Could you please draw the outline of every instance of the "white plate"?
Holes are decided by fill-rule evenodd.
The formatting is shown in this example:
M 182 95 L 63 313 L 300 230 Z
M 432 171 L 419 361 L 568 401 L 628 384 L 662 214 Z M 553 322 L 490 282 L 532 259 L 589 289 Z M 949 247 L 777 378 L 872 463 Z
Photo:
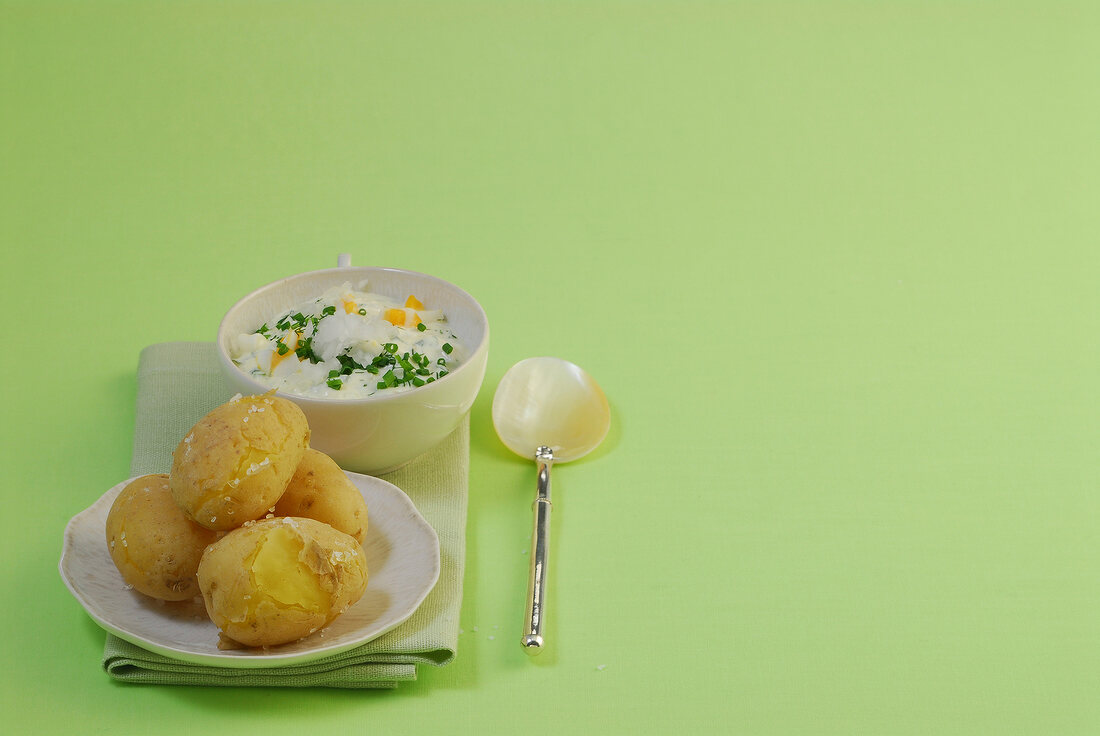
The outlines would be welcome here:
M 66 527 L 59 571 L 69 589 L 90 615 L 101 627 L 125 640 L 162 655 L 193 663 L 242 668 L 297 664 L 343 652 L 383 635 L 409 618 L 433 588 L 440 574 L 440 549 L 437 534 L 398 487 L 377 478 L 348 472 L 348 477 L 361 492 L 368 506 L 368 533 L 364 547 L 368 568 L 368 584 L 364 597 L 323 630 L 300 641 L 266 649 L 218 650 L 219 631 L 205 614 L 200 598 L 183 604 L 161 602 L 128 589 L 109 554 L 105 539 L 105 521 L 114 499 L 131 480 L 125 481 L 108 490 L 96 503 L 73 518 Z

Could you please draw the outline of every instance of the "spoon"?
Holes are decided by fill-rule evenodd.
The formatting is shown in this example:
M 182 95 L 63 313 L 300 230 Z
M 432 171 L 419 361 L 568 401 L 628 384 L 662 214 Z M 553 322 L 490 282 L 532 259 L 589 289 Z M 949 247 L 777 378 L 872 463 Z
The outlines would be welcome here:
M 551 357 L 536 357 L 520 361 L 507 371 L 497 387 L 492 404 L 492 416 L 495 429 L 503 444 L 518 455 L 535 461 L 538 469 L 528 590 L 521 643 L 528 654 L 537 655 L 545 645 L 544 631 L 549 554 L 549 535 L 551 504 L 550 472 L 553 462 L 566 462 L 580 458 L 598 446 L 607 434 L 610 422 L 610 413 L 607 399 L 594 379 L 582 369 L 571 362 Z

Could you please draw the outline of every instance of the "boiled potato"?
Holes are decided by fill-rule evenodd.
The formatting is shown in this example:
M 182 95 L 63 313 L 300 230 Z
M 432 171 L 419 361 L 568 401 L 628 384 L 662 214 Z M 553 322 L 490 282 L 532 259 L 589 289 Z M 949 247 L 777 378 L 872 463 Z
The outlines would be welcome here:
M 234 399 L 214 409 L 200 420 L 176 447 L 170 477 L 170 486 L 175 500 L 189 517 L 201 525 L 213 530 L 229 530 L 267 514 L 281 496 L 308 446 L 309 430 L 305 416 L 296 404 L 271 394 Z
M 200 594 L 196 574 L 204 549 L 217 539 L 218 533 L 196 524 L 187 517 L 176 504 L 169 489 L 168 475 L 144 475 L 127 485 L 115 499 L 106 521 L 106 537 L 110 555 L 125 581 L 143 594 L 162 600 L 173 601 L 188 600 Z
M 367 584 L 366 559 L 361 545 L 348 535 L 314 519 L 290 517 L 266 519 L 250 523 L 229 533 L 205 551 L 198 569 L 198 581 L 209 616 L 226 637 L 248 646 L 271 646 L 302 639 L 328 624 L 362 596 Z
M 322 452 L 308 448 L 284 493 L 275 506 L 275 516 L 292 516 L 310 518 L 323 522 L 353 537 L 362 545 L 365 538 L 368 522 L 368 509 L 362 495 L 335 461 Z

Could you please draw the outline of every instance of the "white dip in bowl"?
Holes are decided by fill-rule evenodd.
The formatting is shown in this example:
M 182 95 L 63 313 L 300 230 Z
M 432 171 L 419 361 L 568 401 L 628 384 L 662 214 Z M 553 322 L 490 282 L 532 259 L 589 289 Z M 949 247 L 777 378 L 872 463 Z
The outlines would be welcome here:
M 346 266 L 296 275 L 262 287 L 240 300 L 223 318 L 217 337 L 219 360 L 232 389 L 248 396 L 273 390 L 300 405 L 310 424 L 311 446 L 331 456 L 344 469 L 376 475 L 397 468 L 435 446 L 456 428 L 472 405 L 483 381 L 488 355 L 489 331 L 486 313 L 473 297 L 453 284 L 429 275 L 399 269 Z
M 400 392 L 424 386 L 446 377 L 461 364 L 465 351 L 462 342 L 446 322 L 446 314 L 423 303 L 411 294 L 403 302 L 367 290 L 366 282 L 355 288 L 347 282 L 272 316 L 252 332 L 230 337 L 230 358 L 243 371 L 272 388 L 302 397 L 346 399 L 369 397 L 383 391 Z

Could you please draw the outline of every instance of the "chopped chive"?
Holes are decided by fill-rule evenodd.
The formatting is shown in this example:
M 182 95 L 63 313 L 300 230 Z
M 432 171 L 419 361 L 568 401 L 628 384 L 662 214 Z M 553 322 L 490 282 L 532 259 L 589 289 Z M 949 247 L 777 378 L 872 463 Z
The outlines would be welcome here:
M 421 332 L 426 331 L 427 327 L 425 323 L 421 322 L 417 324 L 417 330 Z
M 440 370 L 437 375 L 439 379 L 440 378 L 441 378 L 449 374 L 446 370 Z
M 301 359 L 308 359 L 310 362 L 315 364 L 321 361 L 321 358 L 314 353 L 312 349 L 312 335 L 311 337 L 304 339 L 295 351 L 296 355 Z
M 453 346 L 449 343 L 443 343 L 442 348 L 443 352 L 447 354 L 451 354 L 453 350 Z
M 363 307 L 358 310 L 358 314 L 363 315 L 361 316 L 366 316 L 367 312 Z
M 375 385 L 377 389 L 384 389 L 388 387 L 386 383 L 384 382 L 379 382 Z
M 331 305 L 322 309 L 322 315 L 325 316 L 333 315 L 336 310 L 335 306 Z
M 420 368 L 415 371 L 419 375 L 425 376 L 430 375 L 430 371 L 426 368 Z
M 395 353 L 398 349 L 398 345 L 391 343 L 386 343 L 382 346 L 386 352 L 391 354 Z
M 426 381 L 425 380 L 415 377 L 412 380 L 412 384 L 417 387 L 425 385 Z
M 335 378 L 341 375 L 341 371 L 337 370 L 330 370 L 328 376 L 329 379 Z
M 338 390 L 342 387 L 342 383 L 339 378 L 331 378 L 327 381 L 327 385 L 331 388 Z
M 276 343 L 277 347 L 277 351 L 280 356 L 284 355 L 289 352 L 290 348 L 286 344 L 279 339 Z
M 387 387 L 391 387 L 395 385 L 397 381 L 396 376 L 392 370 L 388 370 L 383 376 L 383 380 Z

